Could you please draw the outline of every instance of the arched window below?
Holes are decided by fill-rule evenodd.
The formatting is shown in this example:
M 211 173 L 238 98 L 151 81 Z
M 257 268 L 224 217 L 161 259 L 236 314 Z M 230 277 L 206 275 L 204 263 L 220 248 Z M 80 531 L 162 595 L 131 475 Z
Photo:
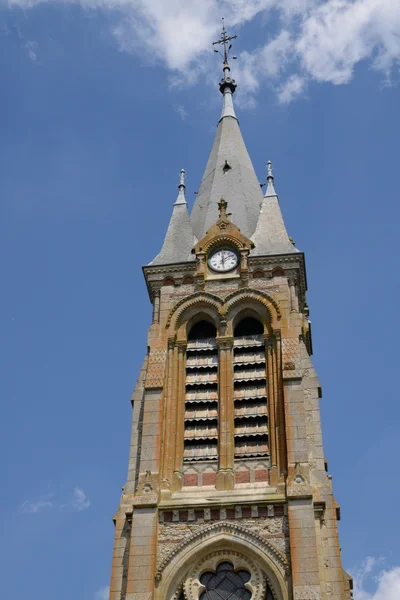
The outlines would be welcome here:
M 244 585 L 250 580 L 251 576 L 249 572 L 244 570 L 235 571 L 232 563 L 228 562 L 224 562 L 219 564 L 215 572 L 207 572 L 200 576 L 200 583 L 204 585 L 206 589 L 201 594 L 199 600 L 219 600 L 223 599 L 236 600 L 251 600 L 252 593 Z
M 245 569 L 240 569 L 235 571 L 233 564 L 230 562 L 223 562 L 218 565 L 215 571 L 207 571 L 200 576 L 200 582 L 205 588 L 199 596 L 199 600 L 252 600 L 252 592 L 246 588 L 246 583 L 250 581 L 251 577 L 250 572 Z M 268 585 L 263 600 L 274 600 L 271 590 Z M 186 600 L 184 592 L 182 590 L 178 600 Z

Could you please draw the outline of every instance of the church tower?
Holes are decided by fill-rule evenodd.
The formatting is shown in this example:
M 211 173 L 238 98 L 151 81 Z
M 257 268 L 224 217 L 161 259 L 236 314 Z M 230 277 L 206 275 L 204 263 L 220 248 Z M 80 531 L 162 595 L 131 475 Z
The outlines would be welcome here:
M 351 579 L 342 568 L 337 525 L 341 512 L 332 492 L 331 477 L 327 474 L 322 442 L 319 403 L 321 387 L 311 361 L 312 343 L 306 296 L 307 287 L 304 256 L 287 234 L 274 184 L 272 165 L 268 163 L 266 191 L 264 196 L 240 131 L 233 103 L 236 85 L 230 74 L 227 45 L 230 39 L 224 30 L 220 39 L 224 62 L 220 90 L 224 100 L 213 146 L 191 215 L 185 197 L 185 172 L 181 170 L 179 189 L 161 251 L 143 270 L 152 306 L 152 320 L 148 335 L 148 350 L 132 397 L 133 419 L 128 476 L 115 517 L 115 539 L 109 600 L 350 600 Z

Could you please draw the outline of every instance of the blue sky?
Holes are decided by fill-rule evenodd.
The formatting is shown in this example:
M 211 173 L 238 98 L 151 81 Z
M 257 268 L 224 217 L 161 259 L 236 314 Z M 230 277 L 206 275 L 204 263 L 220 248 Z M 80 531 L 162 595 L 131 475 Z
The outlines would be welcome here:
M 400 555 L 396 514 L 400 485 L 396 476 L 399 420 L 397 393 L 399 319 L 398 224 L 400 215 L 398 185 L 400 5 L 384 0 L 308 0 L 191 1 L 132 0 L 125 2 L 25 2 L 0 3 L 0 62 L 2 89 L 0 100 L 0 246 L 2 285 L 0 323 L 2 336 L 0 389 L 3 405 L 0 434 L 3 468 L 1 507 L 3 594 L 21 600 L 27 596 L 49 600 L 103 600 L 109 579 L 113 532 L 112 519 L 126 475 L 131 417 L 130 398 L 146 348 L 146 333 L 152 314 L 140 268 L 158 253 L 176 196 L 179 170 L 187 169 L 187 201 L 192 205 L 210 150 L 222 102 L 217 87 L 220 66 L 209 45 L 219 34 L 221 13 L 238 37 L 233 74 L 239 85 L 235 100 L 241 128 L 260 181 L 265 179 L 265 161 L 273 160 L 276 187 L 289 233 L 306 255 L 315 363 L 323 388 L 321 407 L 325 448 L 336 496 L 343 510 L 340 532 L 344 566 L 356 575 L 356 600 L 397 600 L 400 596 Z

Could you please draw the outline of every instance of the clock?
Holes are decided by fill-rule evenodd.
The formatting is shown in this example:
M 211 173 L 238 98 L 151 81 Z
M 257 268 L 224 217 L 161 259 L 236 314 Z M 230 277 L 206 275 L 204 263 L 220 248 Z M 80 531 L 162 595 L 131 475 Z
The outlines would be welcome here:
M 219 272 L 228 272 L 234 269 L 238 264 L 238 257 L 235 251 L 228 248 L 220 248 L 211 254 L 208 259 L 208 264 L 210 268 L 214 271 Z

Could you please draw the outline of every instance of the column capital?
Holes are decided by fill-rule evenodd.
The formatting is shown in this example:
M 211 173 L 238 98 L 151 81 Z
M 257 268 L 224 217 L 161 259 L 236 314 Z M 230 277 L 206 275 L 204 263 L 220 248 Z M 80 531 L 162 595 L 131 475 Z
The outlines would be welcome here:
M 264 334 L 264 339 L 265 347 L 272 347 L 274 344 L 275 339 L 274 336 L 268 333 L 269 334 Z
M 218 336 L 216 339 L 217 346 L 220 348 L 225 349 L 229 349 L 233 347 L 234 342 L 234 338 L 231 336 Z

